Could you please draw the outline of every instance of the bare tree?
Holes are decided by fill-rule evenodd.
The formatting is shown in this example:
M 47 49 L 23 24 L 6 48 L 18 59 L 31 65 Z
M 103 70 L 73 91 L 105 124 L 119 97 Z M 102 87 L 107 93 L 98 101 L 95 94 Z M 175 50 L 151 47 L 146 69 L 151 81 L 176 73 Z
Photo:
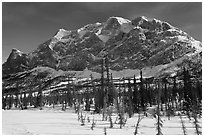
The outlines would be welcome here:
M 162 135 L 161 127 L 163 126 L 163 121 L 161 119 L 160 113 L 160 109 L 159 105 L 160 107 L 161 95 L 161 90 L 160 83 L 161 85 L 160 81 L 161 82 L 160 80 L 158 83 L 158 92 L 157 107 L 157 120 L 156 124 L 157 134 L 155 135 Z
M 186 129 L 183 119 L 182 121 L 182 117 L 180 113 L 179 116 L 181 121 L 183 133 L 185 135 L 187 135 Z
M 142 118 L 141 119 L 141 114 L 139 112 L 138 118 L 135 129 L 134 135 L 137 135 L 138 133 L 139 123 L 141 122 Z

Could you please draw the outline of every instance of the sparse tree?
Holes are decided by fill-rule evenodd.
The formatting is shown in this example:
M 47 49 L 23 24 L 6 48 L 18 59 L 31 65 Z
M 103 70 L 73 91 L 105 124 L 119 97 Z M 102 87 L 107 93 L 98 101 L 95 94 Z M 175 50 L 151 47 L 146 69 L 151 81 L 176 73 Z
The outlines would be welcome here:
M 145 101 L 144 96 L 145 98 L 145 92 L 143 82 L 142 69 L 140 72 L 140 98 L 141 102 L 140 100 L 141 104 L 140 106 L 142 107 L 142 110 L 145 110 Z
M 132 101 L 133 99 L 132 98 L 133 94 L 132 96 L 132 92 L 130 80 L 129 78 L 128 82 L 129 80 L 128 85 L 128 112 L 129 118 L 131 118 L 133 114 L 133 105 Z
M 189 71 L 184 68 L 183 73 L 184 88 L 184 101 L 183 105 L 184 109 L 187 113 L 188 116 L 190 116 L 189 113 L 191 111 L 192 103 L 192 97 L 191 93 L 192 91 L 192 87 L 190 77 Z
M 93 130 L 96 124 L 94 118 L 95 117 L 93 117 L 91 129 Z
M 155 135 L 162 135 L 162 131 L 161 128 L 163 125 L 163 121 L 161 119 L 160 112 L 160 108 L 161 94 L 161 85 L 160 87 L 161 81 L 159 81 L 158 86 L 158 92 L 157 107 L 157 119 L 156 126 L 157 134 Z
M 187 135 L 186 129 L 183 119 L 182 121 L 182 117 L 180 113 L 179 116 L 179 117 L 181 121 L 183 133 L 185 135 Z
M 138 112 L 139 111 L 138 104 L 138 95 L 139 97 L 138 93 L 138 89 L 137 88 L 135 74 L 134 77 L 134 86 L 133 99 L 134 112 Z
M 107 135 L 106 127 L 104 127 L 104 135 Z
M 84 126 L 85 124 L 86 114 L 84 117 L 81 110 L 80 121 L 81 119 L 81 126 Z
M 138 134 L 139 124 L 141 122 L 142 118 L 141 119 L 141 114 L 139 112 L 138 118 L 135 129 L 134 135 L 137 135 Z
M 203 134 L 202 133 L 200 130 L 201 127 L 199 123 L 197 118 L 197 114 L 194 112 L 193 114 L 194 122 L 193 122 L 196 130 L 196 134 L 199 135 Z

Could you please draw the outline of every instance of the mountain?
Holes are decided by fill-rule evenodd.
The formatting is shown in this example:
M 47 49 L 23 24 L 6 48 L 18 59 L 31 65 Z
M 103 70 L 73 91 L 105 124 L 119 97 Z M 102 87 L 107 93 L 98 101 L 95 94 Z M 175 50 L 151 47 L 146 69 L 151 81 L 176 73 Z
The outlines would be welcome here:
M 3 64 L 2 69 L 3 74 L 14 73 L 15 73 L 27 70 L 29 67 L 29 60 L 28 55 L 16 49 L 12 49 L 12 50 L 6 62 L 6 63 Z
M 130 77 L 134 75 L 139 75 L 139 70 L 143 69 L 144 76 L 149 77 L 158 77 L 164 75 L 174 75 L 187 66 L 196 75 L 201 78 L 202 68 L 201 69 L 202 48 L 202 44 L 180 29 L 173 26 L 166 22 L 141 16 L 131 20 L 125 19 L 121 17 L 109 17 L 106 22 L 90 24 L 76 30 L 71 30 L 59 29 L 53 37 L 38 46 L 38 48 L 32 52 L 27 54 L 23 53 L 16 49 L 13 49 L 7 60 L 2 67 L 2 73 L 4 78 L 9 78 L 7 77 L 21 74 L 34 73 L 33 71 L 37 68 L 43 71 L 52 71 L 48 73 L 61 71 L 63 74 L 71 72 L 82 72 L 86 70 L 97 73 L 101 73 L 101 59 L 105 57 L 108 58 L 108 63 L 110 70 L 113 74 L 114 77 Z M 192 66 L 197 66 L 196 68 Z

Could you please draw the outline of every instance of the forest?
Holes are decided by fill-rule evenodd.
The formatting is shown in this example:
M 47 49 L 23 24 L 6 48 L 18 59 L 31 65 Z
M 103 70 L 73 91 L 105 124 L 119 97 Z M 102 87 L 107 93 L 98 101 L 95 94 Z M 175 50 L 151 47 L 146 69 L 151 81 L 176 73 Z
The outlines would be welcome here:
M 202 117 L 202 84 L 201 80 L 194 77 L 188 69 L 184 67 L 181 74 L 170 77 L 162 77 L 156 78 L 152 77 L 148 78 L 143 78 L 143 73 L 141 69 L 139 79 L 134 76 L 127 78 L 114 78 L 110 72 L 106 62 L 102 62 L 102 71 L 100 79 L 93 79 L 92 75 L 80 83 L 81 84 L 75 82 L 72 77 L 67 77 L 67 83 L 62 86 L 57 87 L 49 86 L 46 91 L 44 90 L 49 84 L 49 82 L 39 82 L 37 90 L 33 90 L 30 88 L 29 92 L 23 92 L 17 83 L 15 88 L 7 90 L 3 90 L 2 103 L 2 110 L 11 109 L 14 107 L 23 110 L 33 107 L 42 110 L 44 106 L 51 106 L 54 108 L 60 104 L 62 112 L 70 108 L 73 108 L 78 116 L 78 120 L 81 124 L 81 126 L 85 125 L 86 118 L 89 123 L 90 119 L 85 114 L 85 112 L 89 112 L 92 114 L 102 114 L 102 121 L 109 121 L 110 125 L 109 128 L 113 128 L 114 124 L 119 124 L 121 129 L 126 123 L 127 119 L 132 117 L 134 114 L 138 114 L 138 119 L 135 128 L 134 134 L 137 134 L 138 127 L 143 115 L 144 116 L 149 116 L 148 108 L 154 107 L 153 112 L 151 115 L 157 119 L 156 125 L 157 135 L 162 135 L 162 126 L 163 122 L 161 116 L 168 117 L 169 121 L 174 116 L 179 116 L 182 122 L 182 116 L 186 116 L 190 119 L 194 119 L 194 125 L 196 130 L 196 134 L 200 135 L 202 130 L 198 119 Z M 185 125 L 182 123 L 183 133 L 185 136 Z M 115 122 L 112 117 L 113 113 L 117 115 Z M 94 120 L 92 120 L 92 129 L 94 128 L 95 124 Z M 104 128 L 104 134 L 106 134 L 106 128 Z

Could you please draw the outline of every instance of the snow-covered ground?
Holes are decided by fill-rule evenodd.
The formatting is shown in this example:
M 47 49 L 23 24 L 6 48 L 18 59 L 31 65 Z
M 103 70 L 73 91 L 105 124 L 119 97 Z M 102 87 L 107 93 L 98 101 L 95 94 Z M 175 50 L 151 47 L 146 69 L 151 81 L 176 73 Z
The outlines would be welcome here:
M 81 123 L 78 119 L 78 115 L 72 110 L 61 111 L 61 107 L 55 107 L 55 109 L 49 108 L 43 108 L 43 110 L 36 109 L 22 110 L 2 110 L 2 135 L 23 135 L 27 134 L 41 135 L 85 135 L 93 134 L 98 135 L 104 135 L 104 126 L 106 129 L 107 135 L 134 135 L 135 127 L 138 118 L 138 114 L 135 114 L 132 118 L 128 118 L 125 126 L 120 129 L 120 124 L 114 124 L 112 128 L 108 128 L 110 127 L 109 121 L 102 121 L 102 115 L 96 114 L 93 115 L 88 112 L 86 115 L 85 125 L 81 127 Z M 163 122 L 162 133 L 165 135 L 183 135 L 182 125 L 179 116 L 174 116 L 169 121 L 167 117 L 162 117 Z M 142 119 L 139 125 L 138 134 L 143 135 L 156 135 L 156 125 L 155 127 L 156 120 L 153 116 L 149 115 L 148 117 L 141 115 Z M 186 129 L 188 135 L 195 135 L 196 131 L 193 124 L 193 119 L 189 120 L 186 116 L 182 116 Z M 93 118 L 94 118 L 96 124 L 92 131 L 91 127 Z M 114 123 L 116 119 L 116 115 L 111 116 Z M 202 121 L 203 120 L 199 119 L 200 125 L 202 125 Z M 90 122 L 86 121 L 89 116 Z M 83 114 L 85 115 L 85 111 Z M 202 131 L 202 129 L 199 130 Z

